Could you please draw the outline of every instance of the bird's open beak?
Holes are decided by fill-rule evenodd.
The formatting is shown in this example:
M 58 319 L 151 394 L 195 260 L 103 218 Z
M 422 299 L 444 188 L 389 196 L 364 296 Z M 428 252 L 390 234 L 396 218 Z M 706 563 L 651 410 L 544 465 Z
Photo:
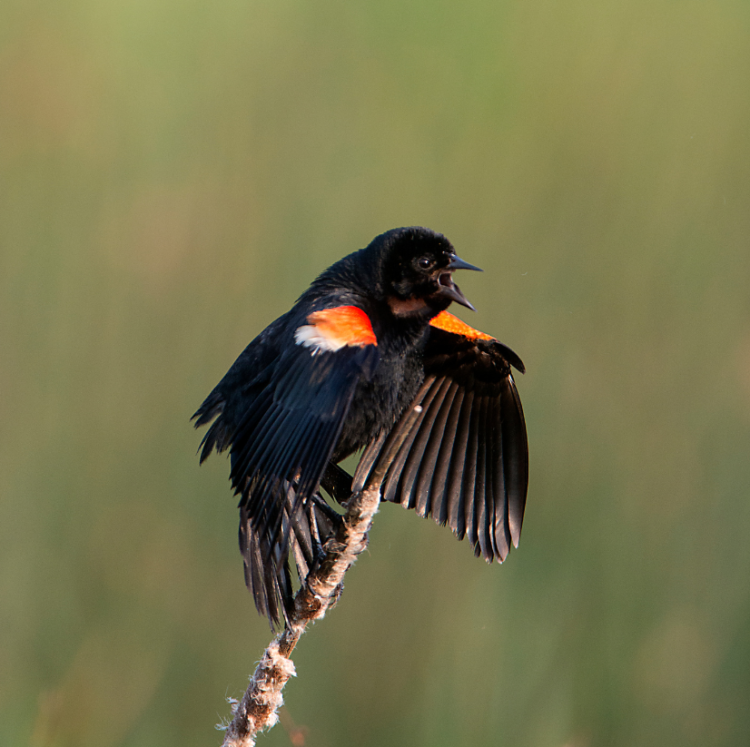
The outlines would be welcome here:
M 471 304 L 454 282 L 452 276 L 453 271 L 460 269 L 465 269 L 477 271 L 482 271 L 481 269 L 453 255 L 447 267 L 447 272 L 443 272 L 439 277 L 440 291 L 441 295 L 448 297 L 453 301 L 462 305 L 473 311 L 476 311 L 475 307 Z

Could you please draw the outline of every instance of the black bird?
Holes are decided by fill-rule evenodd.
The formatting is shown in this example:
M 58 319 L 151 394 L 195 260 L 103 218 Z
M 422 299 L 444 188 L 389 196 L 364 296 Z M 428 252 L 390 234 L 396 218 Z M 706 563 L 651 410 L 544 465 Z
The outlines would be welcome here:
M 290 310 L 267 327 L 246 348 L 195 414 L 196 428 L 214 421 L 202 441 L 201 462 L 213 451 L 231 450 L 231 482 L 240 499 L 240 543 L 247 582 L 259 611 L 277 625 L 293 599 L 290 549 L 302 582 L 322 544 L 340 518 L 320 495 L 320 484 L 340 503 L 363 485 L 383 446 L 404 427 L 400 417 L 410 404 L 423 406 L 383 482 L 382 498 L 449 525 L 459 539 L 467 536 L 477 555 L 502 562 L 519 540 L 527 493 L 528 457 L 525 421 L 510 366 L 524 372 L 522 360 L 506 346 L 446 312 L 452 301 L 474 309 L 452 279 L 455 269 L 479 270 L 458 257 L 445 236 L 420 226 L 390 230 L 322 272 Z M 336 464 L 361 448 L 365 449 L 353 479 Z

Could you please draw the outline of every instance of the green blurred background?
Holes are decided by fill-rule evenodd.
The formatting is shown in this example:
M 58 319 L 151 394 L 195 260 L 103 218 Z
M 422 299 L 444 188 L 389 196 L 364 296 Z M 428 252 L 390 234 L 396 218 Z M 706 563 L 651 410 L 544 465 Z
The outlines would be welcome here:
M 372 2 L 269 0 L 70 0 L 66 3 L 5 0 L 0 15 L 0 745 L 44 747 L 163 747 L 219 744 L 214 725 L 228 714 L 224 696 L 239 694 L 271 634 L 244 589 L 226 459 L 214 457 L 199 470 L 189 417 L 248 341 L 286 309 L 319 271 L 389 227 L 423 224 L 446 233 L 464 258 L 486 269 L 460 282 L 480 312 L 461 316 L 517 349 L 529 368 L 519 385 L 527 415 L 532 455 L 530 493 L 522 542 L 503 567 L 488 567 L 445 530 L 389 505 L 377 516 L 369 550 L 350 573 L 341 604 L 303 638 L 295 657 L 299 676 L 287 686 L 285 722 L 306 726 L 307 745 L 500 746 L 750 745 L 750 4 L 741 0 Z M 279 725 L 261 743 L 288 746 L 291 738 Z

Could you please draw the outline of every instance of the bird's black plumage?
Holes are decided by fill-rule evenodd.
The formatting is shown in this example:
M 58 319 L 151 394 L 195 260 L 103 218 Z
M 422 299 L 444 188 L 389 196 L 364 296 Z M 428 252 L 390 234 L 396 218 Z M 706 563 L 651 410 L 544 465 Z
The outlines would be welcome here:
M 467 536 L 478 554 L 501 561 L 518 541 L 525 503 L 528 468 L 525 424 L 510 365 L 524 371 L 522 362 L 510 349 L 445 312 L 452 301 L 471 306 L 451 278 L 456 269 L 476 269 L 457 257 L 448 239 L 423 227 L 395 229 L 378 236 L 369 246 L 342 259 L 321 274 L 288 313 L 276 320 L 251 342 L 196 413 L 196 427 L 213 422 L 202 441 L 201 462 L 215 449 L 231 451 L 231 481 L 240 499 L 240 542 L 247 581 L 260 612 L 277 624 L 292 600 L 292 576 L 287 558 L 291 549 L 299 576 L 303 581 L 323 542 L 339 519 L 319 494 L 320 484 L 339 500 L 348 497 L 350 478 L 335 464 L 361 448 L 365 450 L 353 480 L 353 490 L 362 487 L 383 446 L 404 427 L 401 417 L 411 402 L 423 408 L 386 475 L 382 497 L 449 525 L 459 538 Z

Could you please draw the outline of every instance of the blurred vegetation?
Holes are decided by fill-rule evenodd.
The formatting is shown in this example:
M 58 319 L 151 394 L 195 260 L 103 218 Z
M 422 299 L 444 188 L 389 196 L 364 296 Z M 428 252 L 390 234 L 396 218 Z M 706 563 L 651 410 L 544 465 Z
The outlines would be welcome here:
M 287 687 L 287 718 L 307 728 L 308 745 L 730 746 L 750 743 L 750 137 L 750 5 L 739 0 L 466 2 L 122 1 L 9 2 L 0 15 L 0 744 L 40 747 L 162 747 L 218 744 L 213 724 L 228 714 L 224 695 L 239 695 L 270 634 L 244 589 L 226 460 L 213 458 L 199 470 L 189 416 L 250 339 L 291 304 L 317 272 L 389 227 L 422 224 L 444 232 L 465 258 L 486 270 L 461 281 L 479 312 L 468 319 L 518 350 L 530 372 L 519 380 L 532 448 L 531 485 L 523 541 L 503 567 L 487 567 L 447 531 L 389 505 L 377 516 L 369 552 L 350 573 L 340 606 L 304 638 L 296 655 L 299 677 Z M 263 744 L 290 744 L 280 725 Z

